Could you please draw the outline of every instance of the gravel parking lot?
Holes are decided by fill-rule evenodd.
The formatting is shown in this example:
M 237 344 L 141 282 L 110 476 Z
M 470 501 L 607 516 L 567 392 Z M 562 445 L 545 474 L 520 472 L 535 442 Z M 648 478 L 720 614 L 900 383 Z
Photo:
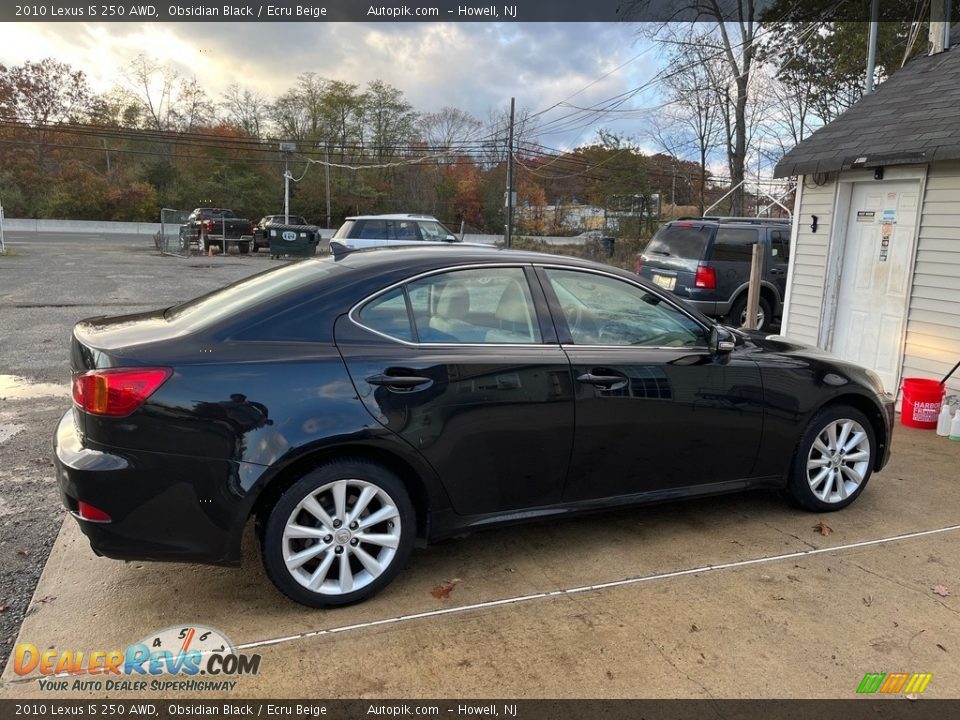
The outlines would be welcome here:
M 254 540 L 248 533 L 242 569 L 110 561 L 95 557 L 72 519 L 64 523 L 49 458 L 52 428 L 68 405 L 69 329 L 80 318 L 168 305 L 277 263 L 263 255 L 183 259 L 157 256 L 148 237 L 19 237 L 0 261 L 0 489 L 0 619 L 5 659 L 19 631 L 21 641 L 72 650 L 123 647 L 173 623 L 193 622 L 220 629 L 245 651 L 263 654 L 262 673 L 242 679 L 234 697 L 853 697 L 865 672 L 933 672 L 925 697 L 960 697 L 960 584 L 960 558 L 954 549 L 960 532 L 960 487 L 955 480 L 959 446 L 922 431 L 897 427 L 891 463 L 851 509 L 821 517 L 793 510 L 775 493 L 753 493 L 507 528 L 417 550 L 397 582 L 369 602 L 338 610 L 314 612 L 282 598 L 262 574 Z M 18 679 L 7 664 L 0 697 L 86 697 L 91 693 L 41 691 L 35 679 Z

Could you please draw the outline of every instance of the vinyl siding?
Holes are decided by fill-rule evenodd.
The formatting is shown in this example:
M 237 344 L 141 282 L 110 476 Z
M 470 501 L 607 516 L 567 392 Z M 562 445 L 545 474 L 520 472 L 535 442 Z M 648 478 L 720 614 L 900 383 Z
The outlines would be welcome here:
M 960 161 L 934 163 L 930 166 L 922 210 L 912 289 L 907 320 L 906 342 L 904 352 L 903 376 L 939 379 L 960 359 Z M 960 393 L 960 371 L 948 382 L 949 392 Z
M 805 184 L 802 192 L 798 236 L 794 241 L 792 251 L 794 258 L 789 314 L 786 320 L 786 335 L 795 340 L 814 345 L 818 342 L 820 320 L 824 294 L 826 263 L 836 188 L 836 183 L 832 180 L 820 186 L 814 186 L 811 177 L 804 177 Z M 810 215 L 818 215 L 818 228 L 815 234 L 810 228 Z

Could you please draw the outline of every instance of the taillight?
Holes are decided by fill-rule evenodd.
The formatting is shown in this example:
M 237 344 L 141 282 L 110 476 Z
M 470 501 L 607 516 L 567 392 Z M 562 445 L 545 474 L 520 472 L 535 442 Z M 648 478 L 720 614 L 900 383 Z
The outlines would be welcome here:
M 642 270 L 643 266 L 643 261 L 642 256 L 638 255 L 636 259 L 635 270 L 636 274 L 640 274 Z
M 173 374 L 170 368 L 117 368 L 119 369 L 96 370 L 77 375 L 73 379 L 73 400 L 84 411 L 96 415 L 120 417 L 128 415 L 135 410 Z
M 78 513 L 82 519 L 97 522 L 110 522 L 111 518 L 109 514 L 100 509 L 85 502 L 79 500 L 78 505 Z
M 696 288 L 715 289 L 717 284 L 716 279 L 716 272 L 713 267 L 698 265 L 695 276 L 694 285 Z

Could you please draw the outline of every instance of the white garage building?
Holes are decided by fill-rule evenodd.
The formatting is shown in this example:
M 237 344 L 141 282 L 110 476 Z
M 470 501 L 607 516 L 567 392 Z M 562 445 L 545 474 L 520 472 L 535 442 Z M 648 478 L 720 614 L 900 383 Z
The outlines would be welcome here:
M 904 377 L 941 379 L 960 358 L 960 33 L 954 32 L 948 51 L 916 58 L 833 122 L 813 134 L 784 156 L 774 171 L 777 177 L 798 176 L 798 182 L 782 333 L 871 368 L 880 374 L 888 391 L 896 391 Z M 953 376 L 947 392 L 960 392 L 960 376 Z

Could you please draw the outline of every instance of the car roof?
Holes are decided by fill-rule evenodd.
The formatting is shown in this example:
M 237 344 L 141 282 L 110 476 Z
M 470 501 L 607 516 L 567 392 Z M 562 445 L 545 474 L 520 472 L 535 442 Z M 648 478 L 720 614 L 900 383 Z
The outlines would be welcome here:
M 576 257 L 523 250 L 517 250 L 479 244 L 449 244 L 422 243 L 415 245 L 389 246 L 355 250 L 342 255 L 336 262 L 355 269 L 423 266 L 422 269 L 439 268 L 474 262 L 481 263 L 507 263 L 567 265 L 611 272 L 636 280 L 636 275 L 612 266 Z
M 791 224 L 791 220 L 787 218 L 734 217 L 716 216 L 705 216 L 701 217 L 693 216 L 688 216 L 674 219 L 669 221 L 668 225 L 679 222 L 694 222 L 706 225 L 775 225 L 779 226 Z
M 423 220 L 440 222 L 436 217 L 424 214 L 405 214 L 395 213 L 393 214 L 385 214 L 363 215 L 349 216 L 344 219 L 349 221 L 374 219 L 393 220 Z

